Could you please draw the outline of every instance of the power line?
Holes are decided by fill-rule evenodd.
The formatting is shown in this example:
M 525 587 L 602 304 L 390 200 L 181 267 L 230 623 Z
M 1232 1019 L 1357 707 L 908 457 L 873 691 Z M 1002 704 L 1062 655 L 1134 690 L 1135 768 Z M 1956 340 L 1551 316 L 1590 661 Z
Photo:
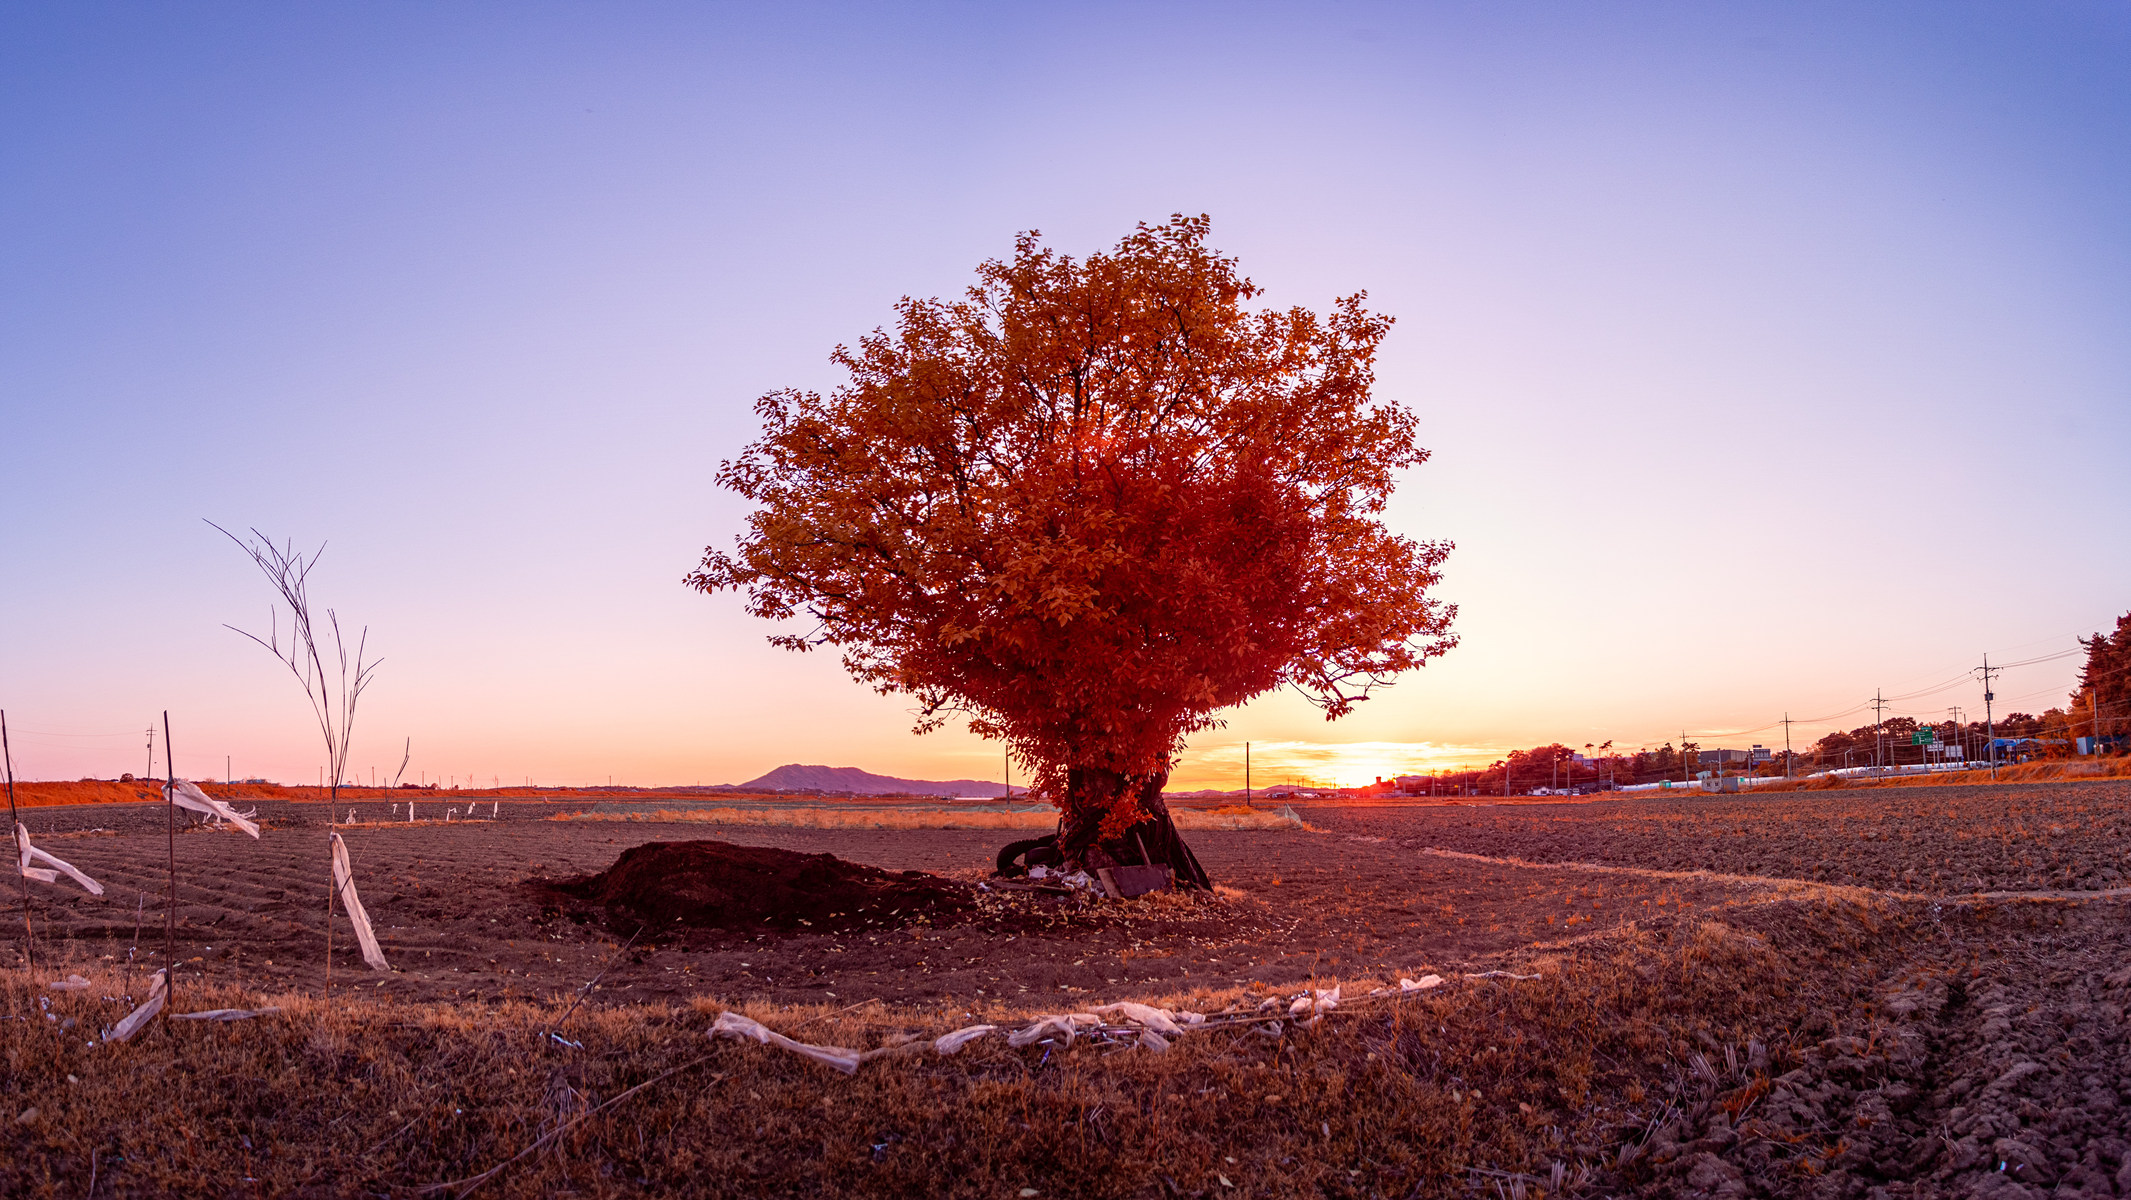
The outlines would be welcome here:
M 1924 710 L 1903 710 L 1893 706 L 1898 702 L 1939 694 L 1973 681 L 1976 672 L 1972 669 L 1924 688 L 1887 697 L 1877 692 L 1873 698 L 1830 713 L 1806 718 L 1780 719 L 1760 726 L 1734 729 L 1699 731 L 1696 736 L 1711 738 L 1739 737 L 1762 733 L 1781 727 L 1788 733 L 1792 725 L 1840 727 L 1835 724 L 1843 718 L 1868 710 L 1874 710 L 1876 724 L 1883 723 L 1886 711 L 1906 715 L 1920 715 Z M 2076 647 L 1991 666 L 1992 673 L 2070 658 L 2087 651 L 2085 635 L 2073 634 L 2074 640 L 2081 643 Z M 2131 669 L 2127 667 L 2094 676 L 2098 680 Z M 2056 689 L 2047 688 L 2022 695 L 2020 699 L 2043 694 Z M 2021 644 L 2028 646 L 2056 640 L 2052 637 Z M 2080 686 L 2090 686 L 2090 681 L 2082 681 Z
M 2003 664 L 1998 668 L 1993 668 L 2000 670 L 2030 665 L 2064 658 L 2084 652 L 2087 648 L 2083 645 L 2077 648 L 2009 663 Z

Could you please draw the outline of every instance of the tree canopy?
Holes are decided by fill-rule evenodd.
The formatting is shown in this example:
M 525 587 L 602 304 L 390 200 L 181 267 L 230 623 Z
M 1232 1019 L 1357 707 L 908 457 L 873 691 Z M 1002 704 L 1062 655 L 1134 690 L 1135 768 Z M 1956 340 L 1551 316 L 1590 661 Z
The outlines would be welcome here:
M 742 589 L 755 616 L 811 623 L 771 640 L 794 650 L 833 644 L 856 680 L 918 700 L 921 731 L 961 713 L 979 735 L 1005 740 L 1040 790 L 1062 802 L 1083 770 L 1117 781 L 1102 801 L 1106 837 L 1139 818 L 1132 782 L 1161 778 L 1185 735 L 1217 724 L 1217 711 L 1289 684 L 1338 718 L 1377 686 L 1453 647 L 1453 608 L 1428 596 L 1450 544 L 1398 537 L 1378 520 L 1400 471 L 1425 461 L 1410 410 L 1372 395 L 1374 356 L 1392 322 L 1349 295 L 1322 315 L 1305 308 L 1250 310 L 1259 289 L 1207 245 L 1206 217 L 1141 226 L 1113 250 L 1075 261 L 1022 234 L 1010 260 L 985 262 L 962 299 L 902 299 L 894 332 L 877 330 L 831 356 L 848 379 L 828 394 L 775 390 L 756 402 L 764 432 L 716 477 L 757 506 L 731 554 L 712 547 L 687 582 L 698 590 Z
M 2073 720 L 2091 715 L 2103 735 L 2121 735 L 2131 728 L 2131 612 L 2117 619 L 2113 633 L 2098 632 L 2091 638 L 2079 639 L 2088 656 L 2082 669 L 2079 689 L 2071 698 Z

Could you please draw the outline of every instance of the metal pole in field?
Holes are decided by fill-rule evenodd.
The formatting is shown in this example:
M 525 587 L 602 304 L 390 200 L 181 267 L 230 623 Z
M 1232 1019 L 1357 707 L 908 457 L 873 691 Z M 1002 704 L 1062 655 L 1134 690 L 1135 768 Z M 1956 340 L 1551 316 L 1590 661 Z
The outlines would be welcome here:
M 1989 667 L 1987 655 L 1985 653 L 1980 673 L 1985 688 L 1984 697 L 1986 704 L 1986 736 L 1988 740 L 1988 758 L 1993 781 L 1996 777 L 1997 761 L 1997 751 L 1992 710 L 1994 695 L 1992 688 L 1992 678 L 1996 671 Z
M 166 859 L 167 867 L 166 920 L 165 1005 L 175 1012 L 176 965 L 174 936 L 175 920 L 175 861 L 174 857 L 175 797 L 174 755 L 171 741 L 168 713 L 164 709 L 166 778 Z
M 324 998 L 330 1005 L 333 934 L 333 917 L 338 881 L 334 874 L 334 864 L 331 852 L 332 837 L 329 806 L 328 875 L 328 906 L 325 919 L 326 929 L 326 952 L 324 978 Z
M 0 711 L 0 754 L 5 756 L 6 781 L 10 811 L 10 837 L 19 839 L 19 823 L 12 770 L 11 749 L 7 741 L 4 711 Z M 34 970 L 34 932 L 30 915 L 29 877 L 25 874 L 21 876 L 22 898 L 22 908 L 25 926 L 24 952 L 26 969 Z
M 1883 739 L 1883 711 L 1885 706 L 1880 691 L 1876 689 L 1873 705 L 1875 709 L 1875 730 L 1874 771 L 1876 777 L 1881 771 L 1881 762 Z
M 1792 756 L 1790 729 L 1792 722 L 1785 712 L 1782 723 L 1785 729 L 1785 779 L 1792 778 L 1792 770 L 1791 766 Z
M 1246 745 L 1246 807 L 1251 806 L 1252 800 L 1251 775 L 1251 743 L 1247 740 Z

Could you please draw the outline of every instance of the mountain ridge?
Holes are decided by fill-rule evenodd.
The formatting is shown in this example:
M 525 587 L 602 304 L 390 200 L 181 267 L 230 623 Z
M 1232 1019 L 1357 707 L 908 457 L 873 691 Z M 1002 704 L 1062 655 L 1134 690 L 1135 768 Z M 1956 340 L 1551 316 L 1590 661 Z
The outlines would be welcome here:
M 949 780 L 918 780 L 878 775 L 858 768 L 794 763 L 780 766 L 753 780 L 733 786 L 742 789 L 837 792 L 875 795 L 901 793 L 993 797 L 1002 797 L 1009 793 L 1002 782 L 965 779 Z M 1024 796 L 1026 788 L 1017 786 L 1012 794 Z

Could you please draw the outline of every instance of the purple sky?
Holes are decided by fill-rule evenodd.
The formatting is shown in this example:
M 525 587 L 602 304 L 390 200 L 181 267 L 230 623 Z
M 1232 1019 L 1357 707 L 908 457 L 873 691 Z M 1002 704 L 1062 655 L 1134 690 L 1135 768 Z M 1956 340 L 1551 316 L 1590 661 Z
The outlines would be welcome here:
M 773 386 L 832 387 L 827 351 L 886 321 L 898 295 L 950 293 L 1030 227 L 1072 254 L 1107 247 L 1139 221 L 1201 211 L 1275 304 L 1323 304 L 1354 289 L 1397 318 L 1379 384 L 1417 409 L 1435 461 L 1412 474 L 1390 516 L 1402 532 L 1457 541 L 1442 594 L 1462 606 L 1463 647 L 1334 726 L 1300 701 L 1268 696 L 1192 743 L 1179 783 L 1238 782 L 1241 742 L 1255 741 L 1259 778 L 1363 776 L 1540 741 L 1770 740 L 1719 736 L 1952 681 L 1977 660 L 2052 655 L 2131 607 L 2131 395 L 2131 9 L 2122 4 L 1481 5 L 11 6 L 0 16 L 0 384 L 6 435 L 0 682 L 20 776 L 50 779 L 142 769 L 149 721 L 171 710 L 181 773 L 313 780 L 322 757 L 294 682 L 222 624 L 266 625 L 266 584 L 201 518 L 330 546 L 313 586 L 386 660 L 357 720 L 355 766 L 388 769 L 412 736 L 410 776 L 653 783 L 741 781 L 784 761 L 842 763 L 917 778 L 995 774 L 997 750 L 958 731 L 913 738 L 905 705 L 845 681 L 831 658 L 774 652 L 734 598 L 695 596 L 679 580 L 743 515 L 709 477 L 753 432 L 750 401 Z M 2063 657 L 2008 674 L 1999 711 L 2061 704 L 2077 662 Z M 1981 711 L 1980 688 L 1965 683 L 1898 703 L 1897 712 Z

